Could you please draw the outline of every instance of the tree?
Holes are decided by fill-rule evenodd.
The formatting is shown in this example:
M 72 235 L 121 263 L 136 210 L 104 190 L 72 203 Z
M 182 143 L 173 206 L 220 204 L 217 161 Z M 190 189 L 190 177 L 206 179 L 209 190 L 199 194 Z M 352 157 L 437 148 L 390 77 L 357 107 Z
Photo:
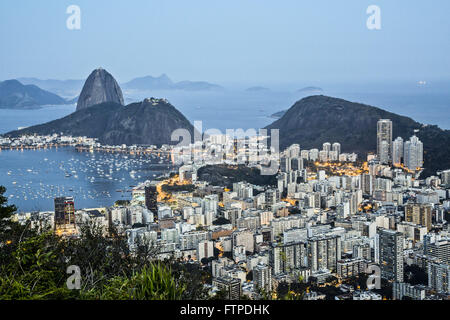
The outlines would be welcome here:
M 173 276 L 171 268 L 159 261 L 157 262 L 151 262 L 139 271 L 134 273 L 131 277 L 121 276 L 117 276 L 108 281 L 99 289 L 92 289 L 81 294 L 81 297 L 86 299 L 115 300 L 181 300 L 186 289 L 186 284 Z
M 284 281 L 278 285 L 278 286 L 276 291 L 278 299 L 281 300 L 302 300 L 304 295 L 306 292 L 309 286 L 308 284 L 301 282 L 296 282 L 288 283 Z
M 405 278 L 405 282 L 409 283 L 412 285 L 419 285 L 419 284 L 423 285 L 427 285 L 428 283 L 428 276 L 426 271 L 418 266 L 419 265 L 406 265 L 404 270 Z
M 2 264 L 0 271 L 0 300 L 7 299 L 67 299 L 76 297 L 78 292 L 69 290 L 64 284 L 67 276 L 65 273 L 65 262 L 61 259 L 63 247 L 56 237 L 53 233 L 46 232 L 40 235 L 29 238 L 21 241 L 12 255 L 10 262 L 6 264 Z
M 4 195 L 6 188 L 0 185 L 0 265 L 2 266 L 6 264 L 11 260 L 11 256 L 14 251 L 17 247 L 21 240 L 35 234 L 29 227 L 29 225 L 23 226 L 18 223 L 11 220 L 12 215 L 16 212 L 16 207 L 13 205 L 8 205 L 8 199 Z
M 8 201 L 8 200 L 4 195 L 5 191 L 6 193 L 6 189 L 4 186 L 0 186 L 0 226 L 2 226 L 5 224 L 6 220 L 10 218 L 12 214 L 16 211 L 16 207 L 13 205 L 7 205 Z
M 382 278 L 381 281 L 381 289 L 373 289 L 373 291 L 381 295 L 385 298 L 389 300 L 392 299 L 393 294 L 392 287 L 393 289 L 393 285 L 387 280 Z
M 8 205 L 8 199 L 4 195 L 6 188 L 0 185 L 0 245 L 10 244 L 9 240 L 7 236 L 10 232 L 12 228 L 13 224 L 10 219 L 12 215 L 16 210 L 16 207 L 13 205 Z
M 94 223 L 87 223 L 80 226 L 80 236 L 75 238 L 63 238 L 56 235 L 53 230 L 33 230 L 28 222 L 23 225 L 10 219 L 11 215 L 15 212 L 15 206 L 7 206 L 7 200 L 3 195 L 5 189 L 0 187 L 0 238 L 0 300 L 11 299 L 184 299 L 192 300 L 209 298 L 205 284 L 211 281 L 210 274 L 204 271 L 198 263 L 187 263 L 180 259 L 171 258 L 161 262 L 157 258 L 158 251 L 150 240 L 139 239 L 131 251 L 126 236 L 120 236 L 112 226 L 106 236 L 102 226 Z M 66 283 L 69 276 L 66 272 L 67 268 L 72 265 L 79 266 L 81 281 L 81 290 L 68 290 Z
M 331 275 L 327 277 L 325 282 L 327 283 L 331 283 L 332 284 L 338 281 L 338 279 L 334 276 Z
M 365 273 L 361 273 L 356 276 L 353 276 L 349 278 L 345 281 L 347 284 L 352 285 L 355 290 L 366 290 L 367 288 L 367 280 L 369 275 Z
M 226 219 L 223 217 L 219 217 L 219 218 L 214 221 L 213 220 L 213 225 L 220 225 L 231 224 L 231 221 L 227 219 Z

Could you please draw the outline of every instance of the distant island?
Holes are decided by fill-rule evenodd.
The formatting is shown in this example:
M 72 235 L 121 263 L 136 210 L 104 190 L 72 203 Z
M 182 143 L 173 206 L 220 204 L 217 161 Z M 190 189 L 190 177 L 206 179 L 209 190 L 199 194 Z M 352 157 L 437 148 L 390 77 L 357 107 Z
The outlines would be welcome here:
M 60 96 L 67 97 L 73 97 L 79 95 L 84 84 L 84 80 L 62 80 L 50 79 L 44 80 L 32 77 L 25 77 L 16 79 L 22 83 L 22 84 L 27 85 L 31 84 L 36 86 L 42 89 L 56 94 Z
M 298 90 L 297 92 L 300 93 L 304 94 L 313 95 L 321 94 L 325 91 L 323 89 L 319 87 L 310 86 Z
M 203 81 L 187 81 L 173 82 L 167 75 L 163 74 L 159 77 L 147 76 L 135 78 L 127 82 L 121 84 L 121 88 L 128 90 L 144 91 L 153 90 L 173 90 L 196 91 L 204 91 L 221 90 L 224 88 L 219 85 Z M 32 77 L 24 77 L 16 79 L 23 85 L 33 85 L 67 99 L 67 104 L 76 104 L 81 91 L 85 82 L 85 80 L 72 79 L 68 80 L 47 79 L 45 80 Z
M 44 105 L 63 105 L 68 103 L 65 99 L 55 94 L 40 88 L 34 85 L 25 85 L 18 81 L 13 79 L 0 82 L 0 108 L 3 109 L 7 108 L 10 109 L 37 109 Z
M 286 112 L 288 110 L 283 110 L 272 114 L 270 117 L 277 119 L 281 118 Z
M 202 91 L 219 90 L 223 89 L 221 86 L 203 81 L 187 81 L 173 82 L 166 74 L 162 74 L 162 75 L 158 77 L 148 76 L 136 78 L 130 81 L 123 84 L 122 85 L 123 88 L 129 90 L 175 90 L 198 91 Z
M 260 86 L 256 86 L 248 88 L 244 91 L 249 92 L 268 92 L 272 91 L 268 88 Z

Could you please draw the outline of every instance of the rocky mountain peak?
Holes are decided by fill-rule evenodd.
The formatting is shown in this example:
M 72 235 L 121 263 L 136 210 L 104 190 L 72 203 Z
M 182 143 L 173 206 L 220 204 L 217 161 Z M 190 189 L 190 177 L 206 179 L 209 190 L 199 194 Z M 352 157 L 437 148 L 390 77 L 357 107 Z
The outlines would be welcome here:
M 81 93 L 78 99 L 77 107 L 76 111 L 83 109 L 102 103 L 107 102 L 114 102 L 119 104 L 124 105 L 124 101 L 121 89 L 117 82 L 112 75 L 102 68 L 98 68 L 91 73 L 87 79 L 84 85 Z

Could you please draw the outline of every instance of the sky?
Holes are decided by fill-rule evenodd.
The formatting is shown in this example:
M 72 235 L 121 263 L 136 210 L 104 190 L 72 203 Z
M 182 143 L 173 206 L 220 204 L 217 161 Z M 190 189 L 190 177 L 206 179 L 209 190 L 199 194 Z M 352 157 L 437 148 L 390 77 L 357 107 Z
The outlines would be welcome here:
M 421 0 L 318 0 L 312 1 L 290 0 L 228 0 L 224 1 L 212 0 L 69 0 L 0 0 L 0 35 L 2 46 L 0 53 L 0 80 L 22 77 L 37 77 L 43 79 L 85 79 L 93 69 L 101 66 L 113 74 L 121 83 L 138 76 L 167 74 L 174 80 L 202 80 L 220 83 L 288 83 L 302 80 L 317 83 L 323 81 L 340 81 L 354 83 L 376 81 L 398 81 L 441 80 L 450 78 L 450 0 L 425 1 Z M 81 10 L 81 30 L 69 30 L 65 24 L 69 16 L 66 12 L 69 5 L 77 5 Z M 381 30 L 369 30 L 365 24 L 369 16 L 366 11 L 370 5 L 377 5 L 381 11 Z

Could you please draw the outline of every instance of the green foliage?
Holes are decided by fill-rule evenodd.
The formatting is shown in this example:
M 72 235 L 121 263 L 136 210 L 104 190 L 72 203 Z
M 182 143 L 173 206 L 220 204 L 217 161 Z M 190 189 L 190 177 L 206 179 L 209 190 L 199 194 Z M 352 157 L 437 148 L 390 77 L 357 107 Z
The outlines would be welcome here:
M 4 194 L 6 191 L 5 187 L 0 186 L 0 246 L 4 246 L 6 243 L 11 241 L 10 237 L 12 225 L 13 225 L 10 220 L 12 214 L 16 211 L 16 207 L 12 205 L 8 205 L 8 201 Z
M 312 290 L 326 295 L 326 300 L 334 300 L 336 296 L 340 295 L 342 292 L 336 287 L 332 285 L 328 285 L 324 287 L 313 287 Z
M 356 276 L 353 276 L 347 279 L 345 282 L 346 283 L 352 286 L 356 290 L 363 290 L 363 291 L 367 289 L 367 282 L 369 275 L 365 273 L 361 273 Z
M 62 248 L 57 239 L 52 233 L 45 233 L 25 240 L 19 243 L 18 247 L 12 254 L 10 263 L 1 266 L 0 279 L 0 300 L 7 299 L 66 299 L 74 297 L 76 293 L 69 290 L 63 285 L 65 282 L 65 276 L 61 271 L 64 265 L 59 258 L 59 254 Z
M 7 222 L 6 219 L 10 218 L 11 214 L 12 214 L 16 211 L 16 207 L 12 205 L 7 206 L 8 201 L 4 194 L 6 192 L 6 188 L 4 186 L 0 186 L 0 226 L 4 226 Z
M 389 300 L 391 300 L 393 295 L 393 289 L 392 291 L 393 286 L 392 283 L 387 280 L 382 278 L 381 281 L 381 289 L 375 289 L 371 290 L 383 296 L 383 298 L 385 298 Z
M 405 278 L 405 282 L 409 283 L 412 285 L 428 285 L 428 276 L 426 270 L 425 270 L 421 268 L 417 265 L 406 265 L 404 270 Z
M 224 289 L 222 289 L 215 293 L 215 295 L 210 299 L 213 300 L 224 300 L 228 299 L 228 294 L 226 290 Z
M 0 247 L 0 300 L 13 299 L 123 299 L 204 299 L 208 297 L 204 284 L 210 282 L 209 275 L 201 269 L 199 265 L 187 263 L 173 258 L 163 262 L 156 261 L 156 248 L 147 241 L 138 241 L 136 249 L 130 252 L 126 237 L 118 235 L 114 229 L 110 230 L 110 234 L 105 234 L 101 226 L 94 224 L 81 225 L 79 238 L 61 238 L 52 231 L 40 232 L 31 229 L 30 224 L 21 225 L 8 219 L 15 210 L 14 206 L 6 206 L 6 198 L 0 196 L 0 214 L 3 218 L 0 233 L 1 238 Z M 81 290 L 68 290 L 66 283 L 70 275 L 65 272 L 70 265 L 79 266 L 81 274 Z M 4 188 L 0 188 L 0 195 L 4 193 Z
M 219 217 L 219 218 L 214 221 L 213 220 L 213 225 L 220 225 L 231 224 L 231 221 L 227 219 L 226 219 L 223 217 Z
M 8 205 L 8 199 L 2 195 L 7 191 L 3 186 L 0 186 L 0 266 L 4 266 L 10 262 L 12 258 L 12 253 L 16 250 L 21 239 L 25 239 L 34 235 L 36 235 L 34 231 L 27 227 L 14 222 L 10 219 L 15 212 L 17 208 L 13 205 Z
M 218 165 L 208 165 L 203 167 L 198 170 L 198 180 L 206 181 L 213 185 L 224 185 L 231 189 L 233 184 L 233 183 L 243 181 L 257 185 L 276 185 L 276 179 L 275 175 L 261 175 L 260 169 L 256 168 L 251 168 L 244 165 L 227 165 L 222 164 Z
M 164 265 L 160 262 L 153 262 L 146 266 L 139 272 L 135 273 L 132 277 L 120 276 L 115 277 L 110 280 L 99 290 L 92 290 L 82 293 L 82 298 L 87 299 L 114 300 L 179 300 L 183 297 L 183 293 L 186 289 L 186 284 L 176 280 L 173 276 L 171 268 Z
M 291 283 L 283 282 L 278 285 L 277 290 L 277 296 L 279 300 L 302 300 L 309 286 L 310 285 L 302 282 L 293 282 Z
M 152 249 L 144 250 L 145 244 L 137 249 L 138 254 L 127 251 L 126 242 L 120 238 L 111 239 L 100 237 L 95 228 L 91 227 L 83 230 L 85 237 L 65 240 L 56 236 L 51 231 L 22 240 L 17 248 L 11 255 L 10 262 L 1 266 L 0 273 L 0 300 L 9 299 L 98 299 L 143 300 L 161 300 L 198 299 L 207 297 L 203 284 L 208 280 L 203 272 L 195 266 L 188 268 L 181 262 L 173 259 L 163 262 L 154 260 Z M 81 290 L 69 290 L 66 285 L 67 277 L 66 270 L 69 265 L 76 265 L 80 267 L 82 279 Z
M 118 200 L 114 202 L 115 206 L 125 206 L 129 205 L 131 201 L 129 200 Z
M 137 299 L 168 300 L 172 300 L 181 299 L 182 295 L 185 290 L 186 284 L 178 284 L 172 276 L 172 273 L 170 269 L 162 265 L 160 261 L 155 264 L 152 264 L 150 268 L 145 268 L 132 279 L 136 282 L 136 289 L 133 294 Z

